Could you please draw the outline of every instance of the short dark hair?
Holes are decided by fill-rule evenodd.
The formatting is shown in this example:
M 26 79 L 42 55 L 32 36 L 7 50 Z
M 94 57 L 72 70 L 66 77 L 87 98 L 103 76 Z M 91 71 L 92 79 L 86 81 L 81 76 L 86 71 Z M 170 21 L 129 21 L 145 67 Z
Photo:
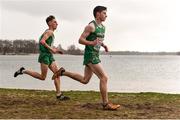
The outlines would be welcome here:
M 102 12 L 103 10 L 107 10 L 107 8 L 103 6 L 96 6 L 93 11 L 93 14 L 96 19 L 96 13 L 98 12 Z
M 48 22 L 56 18 L 52 15 L 51 15 L 46 18 L 46 22 L 48 25 Z

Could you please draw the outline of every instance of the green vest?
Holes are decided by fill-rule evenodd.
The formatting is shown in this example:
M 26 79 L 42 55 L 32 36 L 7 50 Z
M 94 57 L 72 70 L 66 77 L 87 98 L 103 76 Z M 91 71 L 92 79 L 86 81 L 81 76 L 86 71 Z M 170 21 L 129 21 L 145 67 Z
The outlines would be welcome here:
M 50 50 L 40 43 L 40 41 L 42 38 L 44 34 L 42 35 L 41 36 L 39 40 L 39 49 L 40 53 L 51 53 Z M 50 46 L 52 46 L 52 44 L 54 40 L 54 35 L 50 36 L 46 41 L 46 43 Z
M 97 39 L 97 38 L 104 39 L 105 33 L 105 27 L 102 25 L 100 28 L 94 20 L 89 23 L 89 24 L 93 23 L 95 27 L 95 31 L 91 33 L 90 34 L 90 35 L 85 39 L 89 41 L 93 41 Z M 85 50 L 85 54 L 94 53 L 99 53 L 100 45 L 98 46 L 94 46 L 86 45 Z

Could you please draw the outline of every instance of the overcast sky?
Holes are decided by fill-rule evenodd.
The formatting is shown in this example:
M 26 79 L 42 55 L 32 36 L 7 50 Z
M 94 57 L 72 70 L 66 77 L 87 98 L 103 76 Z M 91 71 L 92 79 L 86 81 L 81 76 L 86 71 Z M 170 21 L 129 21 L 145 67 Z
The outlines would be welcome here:
M 8 39 L 12 40 L 17 39 L 34 39 L 38 42 L 39 37 L 44 31 L 47 27 L 45 20 L 48 15 L 54 15 L 59 23 L 58 28 L 55 32 L 56 39 L 55 40 L 55 46 L 61 44 L 63 48 L 67 48 L 69 45 L 74 44 L 83 50 L 84 46 L 78 44 L 78 39 L 84 28 L 90 21 L 94 19 L 92 11 L 94 7 L 98 5 L 103 5 L 108 7 L 107 13 L 108 17 L 104 24 L 106 27 L 105 43 L 108 45 L 110 50 L 131 51 L 143 51 L 147 52 L 162 51 L 169 51 L 171 52 L 180 51 L 180 0 L 0 0 L 0 39 Z

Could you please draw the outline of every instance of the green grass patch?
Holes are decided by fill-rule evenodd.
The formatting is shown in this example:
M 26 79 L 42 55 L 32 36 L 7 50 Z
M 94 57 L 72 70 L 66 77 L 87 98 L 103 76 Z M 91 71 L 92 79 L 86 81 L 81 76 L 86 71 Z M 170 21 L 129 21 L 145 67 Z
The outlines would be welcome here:
M 0 119 L 72 119 L 70 118 L 77 119 L 135 119 L 180 119 L 180 94 L 173 94 L 151 93 L 115 93 L 109 92 L 109 99 L 111 102 L 120 104 L 121 108 L 116 111 L 106 111 L 102 110 L 100 93 L 93 91 L 66 91 L 63 93 L 72 99 L 68 101 L 57 101 L 55 95 L 55 91 L 37 90 L 31 90 L 9 89 L 0 89 Z

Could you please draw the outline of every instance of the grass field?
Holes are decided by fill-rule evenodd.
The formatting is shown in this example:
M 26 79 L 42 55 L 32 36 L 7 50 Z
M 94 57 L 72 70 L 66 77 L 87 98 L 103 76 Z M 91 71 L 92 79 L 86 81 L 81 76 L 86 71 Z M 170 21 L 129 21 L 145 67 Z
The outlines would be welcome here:
M 119 103 L 122 107 L 116 111 L 106 111 L 102 110 L 100 96 L 99 92 L 89 91 L 67 91 L 63 93 L 68 96 L 72 99 L 68 101 L 57 101 L 55 97 L 55 91 L 30 90 L 8 89 L 0 89 L 0 119 L 72 119 L 70 118 L 77 119 L 120 119 L 124 118 L 129 119 L 160 119 L 164 118 L 169 119 L 180 119 L 180 94 L 172 94 L 150 93 L 109 93 L 109 99 L 114 103 Z

